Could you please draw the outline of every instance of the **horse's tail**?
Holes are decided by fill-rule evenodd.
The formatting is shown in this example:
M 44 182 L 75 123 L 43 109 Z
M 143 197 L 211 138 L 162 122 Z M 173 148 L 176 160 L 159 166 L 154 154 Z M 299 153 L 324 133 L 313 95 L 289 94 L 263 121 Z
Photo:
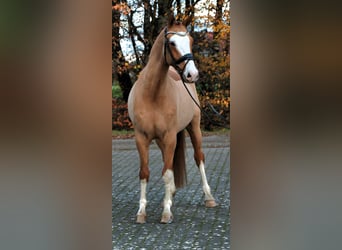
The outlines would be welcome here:
M 185 161 L 185 131 L 183 130 L 177 134 L 177 142 L 173 160 L 173 167 L 175 183 L 176 187 L 179 188 L 185 186 L 187 182 L 186 166 Z

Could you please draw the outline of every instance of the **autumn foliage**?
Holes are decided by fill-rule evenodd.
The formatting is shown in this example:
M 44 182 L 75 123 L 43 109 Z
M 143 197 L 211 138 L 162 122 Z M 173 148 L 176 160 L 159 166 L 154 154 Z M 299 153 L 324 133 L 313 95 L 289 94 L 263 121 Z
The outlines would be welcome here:
M 132 124 L 130 120 L 128 115 L 127 104 L 122 99 L 118 98 L 112 98 L 112 129 L 115 130 L 125 130 L 132 129 Z
M 202 126 L 209 131 L 216 127 L 229 127 L 230 118 L 229 113 L 230 115 L 230 35 L 229 12 L 224 13 L 226 16 L 227 22 L 218 22 L 213 26 L 213 30 L 211 32 L 204 30 L 204 31 L 193 34 L 195 41 L 196 41 L 193 48 L 197 64 L 200 74 L 200 78 L 196 84 L 200 101 L 202 105 Z
M 200 73 L 200 77 L 196 84 L 202 110 L 202 127 L 207 130 L 211 130 L 217 127 L 229 127 L 230 99 L 230 15 L 227 1 L 218 0 L 214 1 L 176 1 L 172 0 L 160 1 L 143 1 L 130 5 L 125 1 L 116 0 L 112 1 L 113 11 L 117 18 L 113 20 L 113 79 L 118 83 L 123 93 L 127 93 L 131 86 L 130 80 L 134 82 L 137 76 L 146 63 L 150 49 L 154 39 L 157 35 L 162 27 L 163 19 L 170 11 L 170 6 L 175 9 L 177 13 L 177 17 L 182 18 L 181 8 L 178 6 L 185 6 L 185 12 L 192 11 L 194 18 L 192 24 L 189 28 L 191 35 L 194 39 L 193 50 L 196 65 Z M 131 129 L 132 125 L 128 117 L 127 105 L 121 98 L 113 97 L 113 103 L 112 107 L 113 113 L 113 129 Z M 124 38 L 132 40 L 134 51 L 131 56 L 136 59 L 128 61 L 123 55 L 119 40 Z M 138 8 L 144 6 L 144 15 L 142 23 L 138 24 L 134 22 L 133 15 L 138 12 Z M 128 31 L 120 35 L 118 27 L 123 27 Z M 135 41 L 143 44 L 141 52 L 134 42 Z M 139 26 L 143 32 L 137 30 Z

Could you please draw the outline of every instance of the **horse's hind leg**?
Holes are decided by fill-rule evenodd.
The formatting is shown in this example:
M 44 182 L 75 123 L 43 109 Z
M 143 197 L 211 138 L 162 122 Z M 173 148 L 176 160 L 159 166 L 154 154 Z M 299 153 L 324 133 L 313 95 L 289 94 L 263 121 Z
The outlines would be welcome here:
M 146 189 L 149 178 L 148 158 L 149 154 L 148 149 L 149 151 L 149 147 L 150 141 L 145 137 L 147 136 L 137 133 L 136 134 L 136 143 L 140 158 L 140 181 L 141 191 L 139 205 L 139 209 L 137 213 L 137 218 L 136 222 L 139 223 L 145 223 L 146 221 L 146 206 L 147 202 L 146 195 Z
M 188 126 L 187 129 L 190 135 L 191 141 L 193 145 L 194 151 L 194 158 L 199 169 L 201 175 L 204 194 L 205 194 L 205 206 L 208 207 L 216 207 L 217 205 L 214 198 L 211 193 L 211 190 L 206 177 L 205 168 L 204 161 L 205 163 L 205 158 L 201 148 L 202 142 L 202 136 L 199 124 L 199 122 L 194 122 Z

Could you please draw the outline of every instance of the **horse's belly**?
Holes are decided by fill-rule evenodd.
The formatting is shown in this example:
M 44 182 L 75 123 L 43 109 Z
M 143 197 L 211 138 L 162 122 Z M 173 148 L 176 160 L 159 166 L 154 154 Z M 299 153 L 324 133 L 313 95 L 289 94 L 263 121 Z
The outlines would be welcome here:
M 197 108 L 194 103 L 194 102 L 185 89 L 185 87 L 181 84 L 183 83 L 179 83 L 178 88 L 178 94 L 179 92 L 178 101 L 178 131 L 180 131 L 184 129 L 194 118 L 196 114 Z M 194 89 L 193 91 L 193 86 L 189 86 L 189 90 L 191 94 L 194 98 L 198 96 Z
M 178 125 L 177 130 L 178 132 L 184 129 L 192 120 L 194 116 L 194 113 L 192 109 L 190 108 L 180 108 L 179 112 L 178 113 Z

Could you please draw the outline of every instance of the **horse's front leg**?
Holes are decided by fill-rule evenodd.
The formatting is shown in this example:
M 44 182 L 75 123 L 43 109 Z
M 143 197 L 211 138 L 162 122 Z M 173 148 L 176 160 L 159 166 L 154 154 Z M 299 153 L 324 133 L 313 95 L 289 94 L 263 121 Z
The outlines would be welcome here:
M 172 202 L 172 197 L 176 190 L 174 178 L 173 165 L 173 158 L 176 145 L 176 134 L 172 135 L 170 134 L 165 136 L 160 146 L 162 151 L 164 163 L 164 167 L 162 172 L 163 178 L 165 185 L 165 194 L 163 204 L 163 211 L 161 221 L 161 223 L 172 223 L 173 217 L 171 210 Z
M 208 183 L 205 171 L 205 159 L 204 155 L 202 151 L 202 136 L 199 124 L 199 122 L 192 122 L 187 129 L 190 135 L 191 141 L 193 145 L 194 151 L 194 158 L 199 169 L 201 175 L 203 192 L 204 192 L 205 196 L 205 206 L 210 208 L 214 207 L 218 206 L 217 205 L 213 196 L 212 196 L 210 187 Z
M 149 151 L 148 153 L 150 141 L 143 135 L 136 133 L 136 143 L 139 154 L 140 160 L 140 175 L 139 173 L 140 181 L 140 187 L 141 189 L 139 205 L 139 209 L 137 213 L 137 218 L 136 222 L 139 223 L 145 223 L 146 221 L 146 207 L 147 203 L 146 192 L 147 185 L 149 178 L 149 172 L 148 163 Z

